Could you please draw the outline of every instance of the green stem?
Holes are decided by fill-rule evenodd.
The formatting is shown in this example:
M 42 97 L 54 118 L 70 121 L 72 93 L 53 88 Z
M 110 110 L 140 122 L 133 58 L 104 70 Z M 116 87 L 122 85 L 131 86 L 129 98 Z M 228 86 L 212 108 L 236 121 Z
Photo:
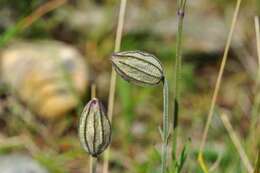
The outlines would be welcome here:
M 168 84 L 166 79 L 164 77 L 163 84 L 163 101 L 164 99 L 163 106 L 163 137 L 162 154 L 162 162 L 161 173 L 165 173 L 166 172 L 166 168 L 167 154 L 168 153 L 167 149 L 168 137 L 169 124 L 168 107 Z
M 182 38 L 183 24 L 184 14 L 185 10 L 186 0 L 181 0 L 179 1 L 178 2 L 178 9 L 177 13 L 178 15 L 178 31 L 177 35 L 176 52 L 175 66 L 174 71 L 173 90 L 173 130 L 174 134 L 173 137 L 173 152 L 174 160 L 176 157 L 177 135 L 178 119 L 179 105 L 180 95 L 179 86 L 181 75 L 182 54 Z
M 96 173 L 97 159 L 97 158 L 90 156 L 90 163 L 89 172 L 92 173 Z

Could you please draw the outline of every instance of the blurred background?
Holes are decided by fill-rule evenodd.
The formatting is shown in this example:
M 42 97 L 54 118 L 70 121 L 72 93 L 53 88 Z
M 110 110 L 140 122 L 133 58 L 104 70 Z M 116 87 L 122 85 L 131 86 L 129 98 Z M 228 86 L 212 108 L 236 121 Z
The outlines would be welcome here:
M 114 49 L 114 44 L 120 0 L 114 0 L 0 0 L 0 138 L 0 172 L 7 173 L 30 173 L 79 173 L 88 172 L 88 155 L 80 146 L 77 134 L 77 125 L 82 108 L 90 98 L 90 84 L 96 84 L 98 97 L 107 106 L 111 68 L 110 56 Z M 198 173 L 202 172 L 197 162 L 197 156 L 223 52 L 236 2 L 235 0 L 188 0 L 186 13 L 184 21 L 183 61 L 181 84 L 181 90 L 179 143 L 178 148 L 180 152 L 184 145 L 188 143 L 188 156 L 183 172 Z M 159 148 L 161 143 L 160 135 L 157 127 L 161 125 L 162 103 L 162 86 L 156 87 L 138 87 L 130 84 L 118 78 L 116 92 L 116 98 L 113 125 L 110 167 L 111 173 L 154 173 L 159 168 L 160 162 Z M 241 9 L 232 42 L 217 103 L 217 112 L 226 111 L 234 129 L 252 164 L 254 164 L 256 158 L 257 144 L 260 138 L 252 138 L 252 133 L 259 134 L 260 130 L 259 123 L 257 129 L 250 130 L 251 123 L 254 116 L 259 119 L 259 103 L 255 99 L 260 94 L 256 84 L 258 66 L 255 31 L 254 26 L 254 16 L 260 15 L 260 0 L 244 0 L 241 5 Z M 176 1 L 166 0 L 129 0 L 127 5 L 121 50 L 141 50 L 155 54 L 162 62 L 166 70 L 167 77 L 172 85 L 177 26 L 176 7 Z M 208 163 L 215 165 L 213 172 L 222 173 L 241 173 L 246 171 L 236 150 L 217 113 L 213 116 L 205 151 L 205 158 Z M 101 172 L 101 163 L 98 167 L 98 172 Z

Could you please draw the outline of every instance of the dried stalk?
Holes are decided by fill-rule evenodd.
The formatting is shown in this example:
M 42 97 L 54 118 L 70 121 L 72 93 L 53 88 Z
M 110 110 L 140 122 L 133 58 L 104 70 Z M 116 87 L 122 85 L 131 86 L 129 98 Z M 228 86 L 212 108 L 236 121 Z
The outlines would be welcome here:
M 207 120 L 205 128 L 203 134 L 202 140 L 198 157 L 198 161 L 200 165 L 204 172 L 204 173 L 208 173 L 209 172 L 207 167 L 204 161 L 203 157 L 203 153 L 202 153 L 205 146 L 206 141 L 210 124 L 211 122 L 214 111 L 215 106 L 221 83 L 224 70 L 226 63 L 229 50 L 231 43 L 232 38 L 234 31 L 234 30 L 238 16 L 239 11 L 240 9 L 240 5 L 242 0 L 237 0 L 236 9 L 235 9 L 230 30 L 225 48 L 224 54 L 223 57 L 221 64 L 220 70 L 218 76 L 215 87 L 211 104 Z
M 115 47 L 114 52 L 116 52 L 120 51 L 122 36 L 124 21 L 127 0 L 121 0 L 120 5 L 119 15 L 118 22 L 117 30 L 116 34 L 115 43 Z M 110 83 L 109 95 L 108 104 L 108 116 L 111 123 L 112 123 L 112 119 L 114 104 L 115 93 L 116 81 L 116 73 L 114 69 L 112 69 Z M 104 157 L 103 169 L 103 173 L 108 173 L 108 169 L 109 165 L 108 166 L 109 158 L 110 147 L 109 146 L 105 152 Z
M 255 19 L 255 23 L 256 41 L 257 50 L 258 64 L 257 77 L 255 79 L 255 88 L 254 93 L 255 95 L 252 108 L 251 122 L 250 131 L 250 139 L 252 139 L 254 138 L 256 134 L 255 133 L 255 129 L 257 125 L 258 117 L 258 112 L 260 108 L 260 96 L 259 92 L 260 88 L 260 34 L 259 23 L 259 19 L 256 15 Z
M 220 115 L 222 121 L 232 141 L 239 154 L 242 161 L 242 162 L 247 170 L 248 173 L 253 173 L 253 168 L 243 148 L 240 141 L 233 128 L 232 127 L 232 126 L 226 114 L 224 113 Z

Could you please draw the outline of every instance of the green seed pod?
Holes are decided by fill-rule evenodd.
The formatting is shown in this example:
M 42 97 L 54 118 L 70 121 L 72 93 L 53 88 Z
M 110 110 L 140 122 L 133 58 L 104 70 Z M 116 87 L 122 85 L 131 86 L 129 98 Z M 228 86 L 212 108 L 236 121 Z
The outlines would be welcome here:
M 99 155 L 107 148 L 110 143 L 111 139 L 111 128 L 110 123 L 108 118 L 105 114 L 104 109 L 100 101 L 96 98 L 94 98 L 88 102 L 83 111 L 80 118 L 79 127 L 78 131 L 81 144 L 88 153 L 94 157 L 96 157 Z
M 118 74 L 126 80 L 130 82 L 134 83 L 138 85 L 154 85 L 158 84 L 163 80 L 164 76 L 163 72 L 163 68 L 160 62 L 155 56 L 148 53 L 143 52 L 139 51 L 125 51 L 127 52 L 122 52 L 114 53 L 112 56 L 112 63 L 114 68 Z

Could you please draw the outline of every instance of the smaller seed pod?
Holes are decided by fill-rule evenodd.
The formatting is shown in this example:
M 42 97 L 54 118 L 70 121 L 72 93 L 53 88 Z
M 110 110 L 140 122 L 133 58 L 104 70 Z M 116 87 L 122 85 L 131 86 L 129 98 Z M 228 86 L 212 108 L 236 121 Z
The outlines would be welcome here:
M 155 85 L 160 83 L 164 78 L 163 68 L 160 62 L 154 55 L 147 53 L 139 51 L 125 51 L 127 52 L 122 52 L 114 53 L 111 58 L 113 66 L 116 71 L 121 77 L 130 82 L 134 83 L 138 85 Z
M 96 98 L 94 98 L 88 102 L 83 111 L 80 118 L 78 131 L 79 137 L 81 144 L 86 151 L 91 155 L 94 157 L 96 157 L 102 153 L 108 146 L 110 144 L 111 138 L 111 128 L 109 120 L 105 113 L 102 103 Z

